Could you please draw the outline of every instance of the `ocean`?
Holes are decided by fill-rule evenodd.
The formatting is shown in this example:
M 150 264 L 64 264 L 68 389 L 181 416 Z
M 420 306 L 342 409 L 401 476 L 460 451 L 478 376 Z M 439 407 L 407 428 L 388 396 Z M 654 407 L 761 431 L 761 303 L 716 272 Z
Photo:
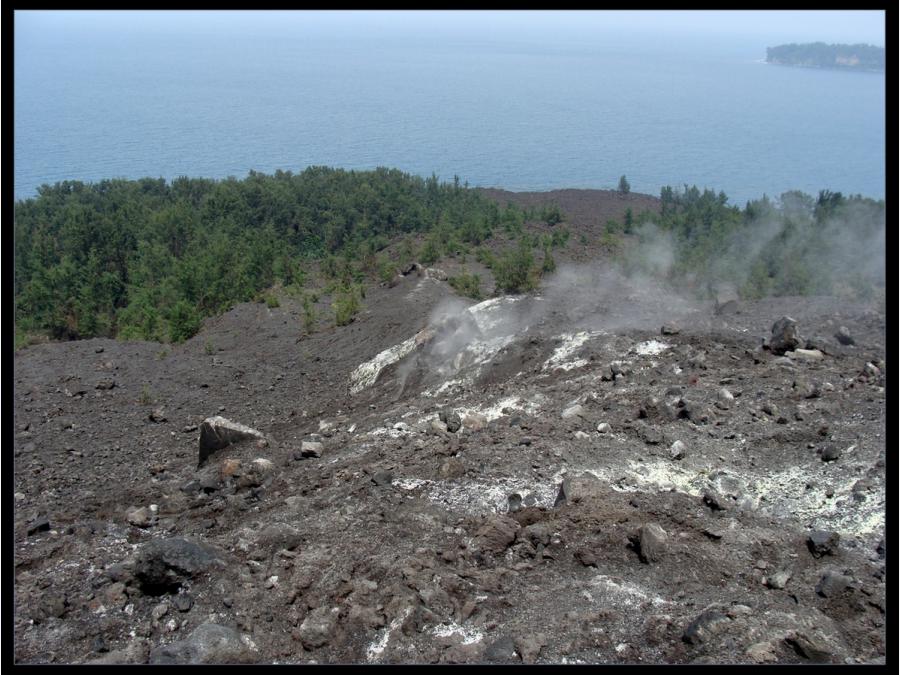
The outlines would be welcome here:
M 314 32 L 234 35 L 211 31 L 129 34 L 98 28 L 94 31 L 17 31 L 14 68 L 15 198 L 33 197 L 41 184 L 65 180 L 96 181 L 106 178 L 245 177 L 249 171 L 300 170 L 313 164 L 363 170 L 383 166 L 451 181 L 454 175 L 470 185 L 530 192 L 563 188 L 614 188 L 624 174 L 634 191 L 658 195 L 662 186 L 696 185 L 727 193 L 731 204 L 797 189 L 815 195 L 821 188 L 883 199 L 885 192 L 885 75 L 765 65 L 766 38 L 734 40 L 659 39 L 622 34 L 570 41 L 499 36 L 435 36 L 331 35 Z

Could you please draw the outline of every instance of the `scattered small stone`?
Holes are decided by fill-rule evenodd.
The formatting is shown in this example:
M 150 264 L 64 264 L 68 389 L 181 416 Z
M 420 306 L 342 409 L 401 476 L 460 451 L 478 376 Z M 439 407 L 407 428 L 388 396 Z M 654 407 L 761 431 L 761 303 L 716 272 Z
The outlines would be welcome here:
M 154 621 L 158 621 L 164 617 L 168 613 L 169 607 L 167 603 L 163 602 L 155 606 L 154 607 L 151 614 Z
M 661 327 L 661 331 L 660 331 L 662 335 L 676 335 L 680 333 L 680 329 L 674 322 L 669 324 L 665 324 Z
M 152 410 L 148 417 L 149 420 L 156 423 L 159 423 L 167 421 L 163 408 L 159 407 Z
M 611 424 L 604 422 L 597 425 L 597 431 L 602 434 L 609 433 L 611 430 Z
M 94 389 L 101 390 L 109 390 L 113 389 L 116 385 L 115 381 L 111 379 L 105 379 L 97 382 Z
M 685 457 L 686 451 L 686 446 L 681 440 L 677 440 L 672 443 L 669 449 L 670 457 L 675 460 L 679 460 Z
M 590 435 L 583 431 L 579 430 L 577 430 L 574 434 L 575 438 L 580 440 L 589 439 Z

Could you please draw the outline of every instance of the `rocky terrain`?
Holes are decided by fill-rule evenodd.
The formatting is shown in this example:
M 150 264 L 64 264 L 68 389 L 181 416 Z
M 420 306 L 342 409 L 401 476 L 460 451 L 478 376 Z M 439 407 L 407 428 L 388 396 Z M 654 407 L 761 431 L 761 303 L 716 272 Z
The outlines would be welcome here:
M 301 310 L 292 305 L 240 304 L 182 345 L 93 340 L 28 346 L 15 358 L 15 659 L 21 663 L 885 663 L 885 315 L 832 298 L 779 298 L 714 305 L 679 299 L 667 289 L 623 278 L 598 264 L 565 266 L 533 296 L 462 300 L 437 273 L 420 270 L 367 293 L 365 311 L 350 325 L 301 336 Z M 200 440 L 214 437 L 217 416 L 259 432 L 217 450 Z

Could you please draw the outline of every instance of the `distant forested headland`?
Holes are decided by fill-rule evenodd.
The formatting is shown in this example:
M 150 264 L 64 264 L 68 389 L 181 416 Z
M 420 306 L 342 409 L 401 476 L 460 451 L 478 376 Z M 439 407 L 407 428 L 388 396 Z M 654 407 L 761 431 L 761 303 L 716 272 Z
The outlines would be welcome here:
M 767 63 L 794 66 L 873 71 L 885 71 L 885 48 L 865 44 L 828 44 L 821 42 L 802 44 L 788 44 L 767 48 Z

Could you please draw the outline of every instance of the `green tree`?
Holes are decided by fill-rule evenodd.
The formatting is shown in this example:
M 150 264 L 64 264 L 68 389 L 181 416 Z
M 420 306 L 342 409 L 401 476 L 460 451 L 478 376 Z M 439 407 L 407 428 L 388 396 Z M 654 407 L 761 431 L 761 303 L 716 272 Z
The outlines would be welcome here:
M 625 175 L 622 175 L 619 180 L 617 191 L 621 194 L 628 194 L 630 191 L 630 185 L 627 180 Z

